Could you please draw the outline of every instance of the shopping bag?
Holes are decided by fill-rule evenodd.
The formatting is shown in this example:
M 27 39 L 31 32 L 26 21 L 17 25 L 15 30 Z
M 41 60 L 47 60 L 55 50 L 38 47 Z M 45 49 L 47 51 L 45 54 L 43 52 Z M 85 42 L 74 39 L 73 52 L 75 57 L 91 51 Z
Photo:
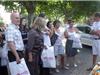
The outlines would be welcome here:
M 7 44 L 6 42 L 1 51 L 1 64 L 2 66 L 6 66 L 8 63 L 8 53 Z
M 81 41 L 73 41 L 72 48 L 82 48 L 82 44 Z
M 82 48 L 82 44 L 80 38 L 81 36 L 80 35 L 76 33 L 73 40 L 72 48 Z
M 51 46 L 51 43 L 49 35 L 45 33 L 43 37 L 44 37 L 44 45 L 47 46 Z
M 22 58 L 20 63 L 18 64 L 17 65 L 16 61 L 12 62 L 9 62 L 9 68 L 11 75 L 30 75 L 29 71 L 26 65 L 24 58 Z
M 52 46 L 53 47 L 48 47 L 48 48 L 43 50 L 41 57 L 41 58 L 43 62 L 43 67 L 46 68 L 56 68 L 56 62 L 54 52 L 54 47 Z

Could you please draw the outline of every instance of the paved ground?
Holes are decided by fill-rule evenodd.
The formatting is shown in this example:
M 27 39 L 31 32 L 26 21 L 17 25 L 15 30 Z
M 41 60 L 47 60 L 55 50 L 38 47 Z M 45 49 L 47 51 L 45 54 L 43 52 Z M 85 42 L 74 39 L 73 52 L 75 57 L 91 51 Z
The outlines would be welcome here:
M 88 73 L 86 70 L 90 65 L 91 67 L 92 62 L 91 49 L 90 47 L 86 47 L 86 48 L 81 49 L 78 55 L 77 54 L 78 67 L 77 68 L 73 67 L 69 67 L 71 68 L 68 70 L 60 70 L 60 73 L 55 73 L 52 75 L 89 75 L 89 71 Z M 98 60 L 99 60 L 99 59 L 98 58 Z

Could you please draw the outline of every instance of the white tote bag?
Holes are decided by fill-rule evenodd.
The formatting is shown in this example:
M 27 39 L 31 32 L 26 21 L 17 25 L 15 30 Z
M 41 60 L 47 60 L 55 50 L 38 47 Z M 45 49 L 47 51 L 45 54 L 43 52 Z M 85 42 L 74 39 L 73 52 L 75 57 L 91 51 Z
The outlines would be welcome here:
M 73 41 L 72 48 L 82 48 L 82 44 L 80 40 L 78 39 L 76 39 L 80 41 Z
M 72 48 L 82 48 L 82 44 L 80 38 L 81 36 L 79 34 L 75 33 L 75 37 L 74 35 L 73 40 Z
M 43 50 L 41 57 L 41 58 L 43 62 L 43 67 L 46 68 L 56 68 L 56 62 L 54 54 L 54 47 L 52 46 L 53 47 L 48 47 L 48 48 Z
M 11 74 L 12 75 L 30 75 L 29 71 L 26 65 L 24 58 L 22 58 L 20 63 L 18 64 L 17 65 L 16 61 L 12 62 L 9 62 L 9 67 Z
M 8 63 L 8 54 L 7 43 L 5 43 L 2 50 L 1 51 L 1 64 L 2 66 L 6 66 Z

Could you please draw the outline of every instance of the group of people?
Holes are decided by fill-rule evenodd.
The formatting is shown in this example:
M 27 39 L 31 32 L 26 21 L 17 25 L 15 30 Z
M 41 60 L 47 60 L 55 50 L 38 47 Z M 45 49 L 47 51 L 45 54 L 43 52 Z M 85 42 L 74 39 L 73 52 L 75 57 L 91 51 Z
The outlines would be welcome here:
M 26 19 L 24 18 L 20 18 L 20 14 L 17 12 L 12 12 L 10 18 L 11 16 L 11 24 L 8 25 L 5 30 L 5 44 L 7 45 L 6 48 L 8 52 L 7 54 L 9 62 L 17 61 L 15 62 L 18 64 L 19 64 L 21 60 L 21 58 L 25 58 L 26 63 L 31 75 L 50 75 L 53 70 L 57 71 L 58 73 L 60 68 L 65 69 L 69 69 L 68 65 L 69 66 L 72 65 L 75 67 L 77 67 L 76 61 L 75 60 L 75 56 L 78 54 L 77 49 L 82 48 L 82 45 L 80 41 L 80 35 L 76 33 L 79 33 L 79 31 L 78 29 L 74 27 L 74 21 L 70 19 L 70 20 L 67 21 L 67 24 L 64 33 L 61 32 L 60 29 L 59 29 L 62 24 L 59 20 L 51 21 L 46 22 L 45 15 L 46 14 L 41 13 L 38 17 L 37 16 L 33 22 L 32 27 L 29 29 L 26 24 Z M 95 13 L 94 18 L 95 16 L 95 21 L 92 26 L 91 29 L 90 33 L 93 34 L 94 39 L 93 46 L 93 66 L 87 70 L 91 70 L 96 63 L 96 59 L 97 55 L 100 55 L 100 46 L 98 46 L 100 43 L 100 13 Z M 46 49 L 52 46 L 54 47 L 54 52 L 56 63 L 56 67 L 55 69 L 53 68 L 48 67 L 48 68 L 43 67 L 43 62 L 41 58 L 41 56 L 43 49 Z M 65 38 L 66 40 L 65 48 L 63 45 L 62 39 Z M 67 58 L 66 63 L 67 61 L 66 67 L 65 64 L 65 54 Z
M 5 50 L 9 52 L 7 52 L 7 56 L 10 63 L 11 62 L 15 61 L 19 64 L 21 60 L 21 58 L 25 58 L 27 66 L 29 70 L 31 75 L 48 75 L 52 74 L 49 72 L 53 71 L 52 68 L 45 68 L 43 67 L 43 63 L 41 59 L 41 55 L 44 48 L 45 49 L 51 46 L 55 47 L 54 48 L 54 54 L 56 62 L 56 67 L 55 71 L 58 72 L 59 72 L 59 68 L 63 68 L 68 69 L 64 64 L 64 59 L 65 51 L 62 41 L 63 37 L 64 39 L 64 34 L 59 30 L 61 29 L 59 29 L 62 23 L 59 20 L 51 21 L 46 22 L 45 15 L 43 13 L 41 14 L 37 17 L 35 19 L 33 22 L 31 29 L 30 30 L 27 26 L 26 28 L 26 19 L 24 18 L 20 18 L 20 14 L 17 12 L 12 12 L 10 18 L 11 16 L 11 24 L 7 25 L 7 26 L 4 32 L 5 38 L 6 49 L 8 50 Z M 77 50 L 76 52 L 75 50 L 71 51 L 69 51 L 65 52 L 69 55 L 67 56 L 74 56 L 77 54 Z M 68 28 L 70 27 L 71 28 L 73 27 L 72 20 L 71 23 Z M 65 32 L 66 39 L 69 36 L 67 32 Z M 75 51 L 74 55 L 72 54 L 74 53 L 72 52 Z M 59 65 L 60 62 L 60 67 Z M 67 46 L 66 49 L 67 50 Z

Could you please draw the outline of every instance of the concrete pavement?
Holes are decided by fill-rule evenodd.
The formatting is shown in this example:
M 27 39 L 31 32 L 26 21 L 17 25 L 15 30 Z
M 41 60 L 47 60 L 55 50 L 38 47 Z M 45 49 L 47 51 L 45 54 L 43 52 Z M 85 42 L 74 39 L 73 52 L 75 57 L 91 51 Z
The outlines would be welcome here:
M 68 70 L 60 70 L 60 73 L 55 73 L 52 75 L 89 75 L 90 72 L 86 71 L 86 69 L 90 67 L 92 63 L 92 52 L 91 48 L 88 47 L 86 48 L 81 49 L 77 56 L 76 56 L 78 64 L 78 67 L 77 68 L 73 67 L 69 67 L 71 68 Z M 100 61 L 100 58 L 98 58 L 98 61 Z

